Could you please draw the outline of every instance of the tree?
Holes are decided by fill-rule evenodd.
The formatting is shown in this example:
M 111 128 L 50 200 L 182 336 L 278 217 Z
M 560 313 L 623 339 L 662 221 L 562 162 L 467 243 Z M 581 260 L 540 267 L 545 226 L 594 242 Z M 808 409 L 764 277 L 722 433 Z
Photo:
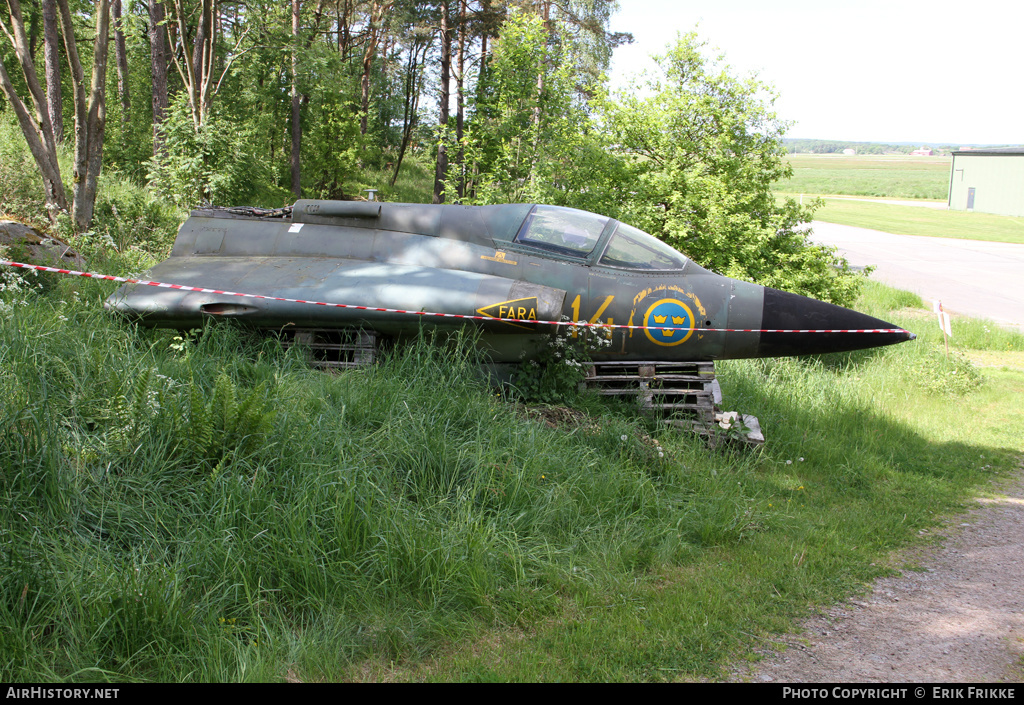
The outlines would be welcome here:
M 473 175 L 460 202 L 466 203 L 541 202 L 601 211 L 613 197 L 603 193 L 601 183 L 614 183 L 612 175 L 618 171 L 600 134 L 596 131 L 585 106 L 575 99 L 576 83 L 571 64 L 562 60 L 571 40 L 567 38 L 557 44 L 549 45 L 550 29 L 543 17 L 519 12 L 510 16 L 502 26 L 468 122 L 466 135 L 458 144 L 466 152 L 466 173 Z M 449 174 L 449 190 L 453 192 L 462 174 L 453 170 Z
M 362 135 L 366 135 L 368 127 L 368 122 L 370 95 L 370 76 L 375 56 L 384 33 L 388 29 L 384 25 L 385 19 L 392 9 L 394 2 L 381 2 L 373 0 L 368 17 L 368 23 L 362 62 L 362 68 L 360 84 L 361 88 L 361 121 L 360 130 Z
M 254 138 L 258 122 L 234 119 L 222 110 L 219 103 L 212 105 L 198 131 L 193 122 L 193 115 L 187 95 L 180 93 L 173 98 L 161 130 L 164 151 L 149 162 L 149 185 L 156 192 L 172 201 L 184 210 L 205 202 L 219 204 L 241 204 L 280 201 L 282 196 L 273 184 L 274 174 Z
M 15 51 L 34 112 L 30 113 L 25 103 L 15 89 L 2 60 L 0 60 L 0 86 L 16 115 L 33 157 L 39 167 L 43 180 L 45 201 L 50 210 L 51 217 L 55 217 L 55 209 L 67 210 L 67 200 L 57 161 L 56 147 L 48 103 L 40 86 L 32 57 L 19 0 L 7 0 L 11 27 L 0 21 L 0 26 Z
M 462 199 L 465 191 L 467 172 L 463 142 L 467 120 L 467 94 L 474 81 L 472 66 L 477 65 L 475 84 L 477 92 L 483 91 L 488 59 L 488 37 L 497 35 L 507 12 L 507 3 L 490 0 L 480 0 L 476 5 L 470 0 L 442 0 L 438 9 L 440 76 L 438 138 L 433 202 L 442 202 L 447 198 Z M 455 115 L 453 123 L 449 112 L 451 97 L 451 85 L 453 78 L 455 86 Z M 453 168 L 462 175 L 451 182 L 449 171 Z M 479 44 L 478 54 L 473 51 L 478 40 Z M 450 145 L 458 148 L 450 155 Z M 447 195 L 444 189 L 450 185 Z
M 61 75 L 56 0 L 42 0 L 42 8 L 44 31 L 45 72 L 47 85 L 47 107 L 56 144 L 63 144 L 64 136 Z
M 448 169 L 448 144 L 444 134 L 448 127 L 449 113 L 451 57 L 452 47 L 452 33 L 450 27 L 449 4 L 448 0 L 440 0 L 440 24 L 439 33 L 441 54 L 440 63 L 439 117 L 438 124 L 442 137 L 438 142 L 434 186 L 432 203 L 444 203 L 446 196 L 444 184 Z
M 297 199 L 301 197 L 301 140 L 302 136 L 301 123 L 301 94 L 299 88 L 299 52 L 300 20 L 301 0 L 291 0 L 291 20 L 292 40 L 291 63 L 291 121 L 292 139 L 291 162 L 291 191 Z
M 131 118 L 131 104 L 128 74 L 129 70 L 124 29 L 124 18 L 122 17 L 121 0 L 112 0 L 112 10 L 114 22 L 115 57 L 118 77 L 117 82 L 118 92 L 122 107 L 122 121 L 129 122 Z
M 168 72 L 169 54 L 164 3 L 157 0 L 151 0 L 148 4 L 148 34 L 150 42 L 150 61 L 153 80 L 152 89 L 153 155 L 159 155 L 162 150 L 162 141 L 160 129 L 165 119 L 169 105 L 168 82 Z
M 855 299 L 861 279 L 831 250 L 812 244 L 802 224 L 811 220 L 814 206 L 804 208 L 791 199 L 778 204 L 771 184 L 791 175 L 781 140 L 788 125 L 771 110 L 775 92 L 755 77 L 736 78 L 720 62 L 704 56 L 705 45 L 692 33 L 680 38 L 665 56 L 656 57 L 658 71 L 644 87 L 607 102 L 602 116 L 609 138 L 628 172 L 627 191 L 616 208 L 619 217 L 673 245 L 702 265 L 726 275 L 847 305 Z
M 233 62 L 247 51 L 239 51 L 248 30 L 235 25 L 235 47 L 228 52 L 218 76 L 217 58 L 218 38 L 228 23 L 227 18 L 221 17 L 217 0 L 201 0 L 199 17 L 196 23 L 194 33 L 189 33 L 191 28 L 188 24 L 189 15 L 182 0 L 171 0 L 171 19 L 168 23 L 167 30 L 170 37 L 172 31 L 171 20 L 174 25 L 178 46 L 171 41 L 174 63 L 181 78 L 192 116 L 194 128 L 198 132 L 210 114 L 213 98 L 218 92 Z M 193 37 L 191 54 L 187 45 L 189 36 Z
M 609 32 L 608 27 L 611 16 L 618 8 L 616 0 L 563 0 L 553 6 L 553 14 L 557 21 L 554 27 L 559 35 L 558 41 L 571 40 L 568 44 L 570 51 L 563 60 L 572 61 L 576 92 L 591 99 L 603 80 L 603 75 L 609 68 L 613 50 L 620 45 L 632 43 L 633 34 L 621 32 Z
M 401 24 L 404 36 L 402 38 L 406 53 L 405 68 L 403 72 L 403 87 L 402 116 L 399 149 L 390 183 L 393 188 L 396 184 L 403 162 L 419 120 L 419 103 L 422 92 L 427 54 L 433 44 L 434 32 L 422 9 L 414 5 L 407 11 L 408 15 Z
M 76 228 L 81 231 L 88 228 L 95 204 L 97 178 L 101 169 L 106 116 L 105 90 L 110 11 L 109 0 L 97 0 L 94 7 L 95 39 L 90 90 L 86 93 L 84 73 L 77 46 L 72 15 L 67 0 L 57 0 L 65 52 L 71 71 L 75 120 L 75 147 L 73 167 L 71 215 Z M 68 205 L 57 158 L 56 143 L 45 97 L 40 86 L 31 53 L 19 0 L 7 0 L 11 27 L 0 23 L 17 56 L 33 108 L 32 114 L 16 90 L 0 60 L 0 86 L 16 114 L 29 147 L 43 177 L 45 199 L 52 219 L 60 211 L 67 211 Z

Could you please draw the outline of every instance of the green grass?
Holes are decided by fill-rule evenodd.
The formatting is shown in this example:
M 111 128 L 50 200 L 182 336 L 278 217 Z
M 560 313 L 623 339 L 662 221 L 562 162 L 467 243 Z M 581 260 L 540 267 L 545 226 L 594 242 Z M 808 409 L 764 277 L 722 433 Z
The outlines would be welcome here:
M 378 189 L 376 198 L 383 201 L 407 203 L 431 203 L 433 186 L 434 166 L 428 155 L 407 154 L 403 161 L 399 177 L 394 187 L 390 185 L 394 167 L 391 163 L 383 168 L 366 168 L 361 170 L 346 182 L 346 193 L 366 197 L 365 189 Z
M 937 237 L 944 237 L 1020 244 L 1024 242 L 1024 218 L 971 212 L 940 210 L 914 206 L 906 206 L 839 199 L 826 199 L 824 206 L 815 212 L 814 219 L 822 221 L 872 229 L 897 234 Z
M 793 168 L 793 177 L 775 184 L 776 191 L 797 194 L 835 194 L 902 199 L 922 199 L 945 200 L 948 195 L 950 157 L 923 157 L 866 155 L 860 156 L 826 155 L 788 155 L 787 160 Z
M 1024 337 L 958 321 L 953 358 L 946 360 L 940 337 L 917 298 L 870 283 L 860 308 L 918 332 L 919 340 L 894 347 L 819 358 L 729 362 L 718 365 L 727 406 L 759 416 L 769 441 L 761 451 L 710 451 L 701 441 L 590 399 L 580 420 L 554 428 L 528 418 L 479 380 L 471 348 L 414 345 L 373 368 L 329 375 L 308 371 L 299 354 L 220 325 L 189 336 L 134 328 L 101 312 L 103 282 L 60 280 L 22 306 L 8 290 L 0 323 L 0 624 L 0 680 L 214 681 L 416 679 L 441 680 L 667 680 L 713 677 L 813 608 L 856 592 L 887 570 L 886 557 L 962 506 L 976 486 L 1017 466 L 1024 427 L 1024 372 L 1010 368 L 980 370 L 967 359 L 979 346 L 995 357 L 1024 351 Z

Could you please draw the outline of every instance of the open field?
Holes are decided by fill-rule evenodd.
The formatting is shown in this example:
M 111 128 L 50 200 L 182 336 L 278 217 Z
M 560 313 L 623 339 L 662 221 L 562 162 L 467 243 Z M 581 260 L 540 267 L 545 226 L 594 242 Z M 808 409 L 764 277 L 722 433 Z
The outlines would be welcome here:
M 947 199 L 951 157 L 926 157 L 867 155 L 799 155 L 786 156 L 794 171 L 793 178 L 776 183 L 775 187 L 778 192 L 801 194 L 835 194 L 906 199 Z
M 825 199 L 825 205 L 815 212 L 814 219 L 827 222 L 866 228 L 896 234 L 954 238 L 1024 244 L 1024 218 L 973 212 L 941 210 L 911 206 L 840 199 Z
M 945 203 L 947 198 L 950 157 L 807 155 L 789 155 L 788 159 L 794 169 L 794 178 L 775 184 L 778 197 L 801 198 L 805 204 L 817 196 L 857 196 L 867 198 L 915 200 Z M 825 198 L 823 207 L 814 212 L 816 220 L 877 230 L 897 234 L 944 237 L 1024 244 L 1024 218 L 938 209 L 838 198 Z
M 0 531 L 5 569 L 0 574 L 0 681 L 485 680 L 633 681 L 714 678 L 815 607 L 856 593 L 889 569 L 887 557 L 963 506 L 978 487 L 1018 466 L 1024 432 L 1024 373 L 1017 368 L 1024 337 L 956 319 L 955 353 L 946 359 L 939 334 L 918 298 L 870 283 L 858 308 L 918 332 L 920 339 L 894 347 L 818 358 L 727 362 L 718 366 L 727 407 L 759 416 L 769 442 L 760 451 L 716 450 L 619 405 L 583 398 L 575 408 L 540 408 L 529 414 L 476 379 L 472 351 L 416 346 L 399 351 L 374 368 L 327 375 L 306 369 L 299 355 L 225 325 L 186 335 L 140 329 L 105 314 L 99 305 L 108 283 L 63 279 L 39 293 L 3 292 L 0 359 Z M 985 369 L 969 362 L 976 350 L 985 352 Z

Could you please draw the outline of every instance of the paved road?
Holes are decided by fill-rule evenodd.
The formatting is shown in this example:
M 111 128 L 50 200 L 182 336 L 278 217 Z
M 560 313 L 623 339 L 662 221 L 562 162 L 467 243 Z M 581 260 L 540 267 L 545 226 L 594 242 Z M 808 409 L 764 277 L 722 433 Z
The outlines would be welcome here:
M 943 238 L 897 235 L 866 229 L 814 221 L 812 225 L 814 231 L 813 240 L 838 247 L 853 267 L 876 265 L 872 278 L 887 284 L 920 294 L 930 306 L 931 300 L 940 299 L 946 311 L 990 319 L 1002 325 L 1024 332 L 1024 245 Z

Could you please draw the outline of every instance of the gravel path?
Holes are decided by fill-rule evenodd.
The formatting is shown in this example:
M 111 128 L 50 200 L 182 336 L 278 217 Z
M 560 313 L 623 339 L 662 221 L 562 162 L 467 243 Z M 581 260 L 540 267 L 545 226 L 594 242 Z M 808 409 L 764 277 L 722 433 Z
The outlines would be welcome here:
M 952 520 L 943 531 L 940 544 L 898 555 L 896 565 L 914 566 L 895 577 L 879 580 L 869 596 L 851 599 L 805 621 L 798 633 L 766 646 L 761 662 L 733 674 L 735 681 L 802 683 L 835 682 L 1021 682 L 1024 678 L 1024 466 L 1013 481 L 990 498 L 978 499 L 978 507 Z
M 951 519 L 935 545 L 895 555 L 893 565 L 906 566 L 899 575 L 877 581 L 870 595 L 846 601 L 806 620 L 795 634 L 764 645 L 761 662 L 736 670 L 733 680 L 790 683 L 848 682 L 1024 682 L 1024 461 L 1015 477 L 965 515 Z M 874 276 L 903 289 L 931 288 L 921 293 L 972 312 L 971 305 L 981 306 L 981 316 L 997 316 L 999 289 L 992 293 L 980 289 L 999 280 L 998 269 L 1024 253 L 1024 247 L 998 252 L 994 271 L 983 270 L 977 261 L 980 249 L 1002 245 L 893 235 L 815 222 L 815 235 L 832 245 L 853 248 L 866 245 L 865 251 L 852 254 L 851 264 L 880 264 Z M 1013 304 L 1006 319 L 1023 329 L 1020 304 Z M 896 251 L 906 241 L 907 254 Z

